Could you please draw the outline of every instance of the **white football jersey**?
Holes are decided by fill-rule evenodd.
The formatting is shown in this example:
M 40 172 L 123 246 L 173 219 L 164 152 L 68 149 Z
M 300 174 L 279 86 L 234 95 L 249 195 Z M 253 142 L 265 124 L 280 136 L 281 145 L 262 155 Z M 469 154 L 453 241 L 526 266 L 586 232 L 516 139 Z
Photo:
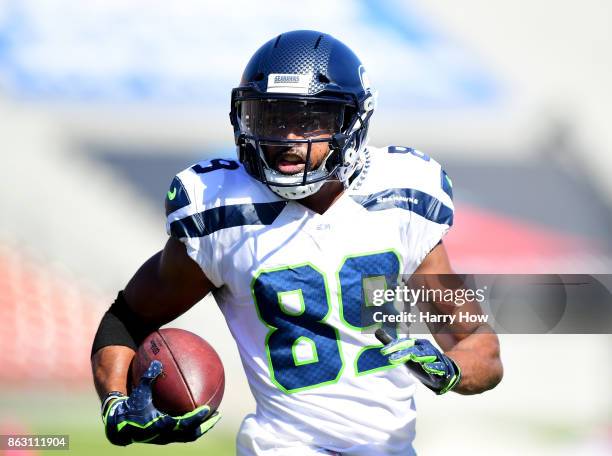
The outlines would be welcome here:
M 250 177 L 237 161 L 225 159 L 205 160 L 179 173 L 173 181 L 166 200 L 168 233 L 184 242 L 188 252 L 218 289 L 213 292 L 239 350 L 244 369 L 257 405 L 256 413 L 244 421 L 237 443 L 239 454 L 263 454 L 282 445 L 293 450 L 288 454 L 302 454 L 297 448 L 321 449 L 322 454 L 411 455 L 415 426 L 415 408 L 413 398 L 417 380 L 403 367 L 390 366 L 379 351 L 381 345 L 372 333 L 362 334 L 361 307 L 365 279 L 412 273 L 452 225 L 453 209 L 450 181 L 438 163 L 419 151 L 403 147 L 369 148 L 364 152 L 362 169 L 350 186 L 324 214 L 315 213 L 297 202 L 281 199 L 261 183 Z

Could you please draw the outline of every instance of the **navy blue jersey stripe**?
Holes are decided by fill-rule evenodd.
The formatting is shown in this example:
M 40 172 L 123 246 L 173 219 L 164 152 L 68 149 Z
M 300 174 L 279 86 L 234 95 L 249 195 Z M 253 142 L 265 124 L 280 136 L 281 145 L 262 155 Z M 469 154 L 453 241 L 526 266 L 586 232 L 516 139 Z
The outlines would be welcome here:
M 192 237 L 202 237 L 213 233 L 221 229 L 249 225 L 271 225 L 281 212 L 287 203 L 287 201 L 279 201 L 278 202 L 247 204 L 241 204 L 217 207 L 171 222 L 170 227 L 171 235 L 176 238 Z
M 350 195 L 354 200 L 365 208 L 370 211 L 378 211 L 399 208 L 411 211 L 435 223 L 452 225 L 453 221 L 453 210 L 446 206 L 440 201 L 434 197 L 426 193 L 413 189 L 394 188 L 368 195 Z

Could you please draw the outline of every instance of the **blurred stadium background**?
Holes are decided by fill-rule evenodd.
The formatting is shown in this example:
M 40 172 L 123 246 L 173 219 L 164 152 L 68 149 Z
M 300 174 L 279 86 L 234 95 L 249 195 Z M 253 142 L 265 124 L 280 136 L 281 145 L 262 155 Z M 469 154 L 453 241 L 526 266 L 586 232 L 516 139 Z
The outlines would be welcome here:
M 379 92 L 379 108 L 372 122 L 371 144 L 414 146 L 442 161 L 454 182 L 457 216 L 454 228 L 446 241 L 458 272 L 571 273 L 612 273 L 612 130 L 609 126 L 609 110 L 612 105 L 612 5 L 607 1 L 587 0 L 581 2 L 474 0 L 370 1 L 234 2 L 127 0 L 37 2 L 33 0 L 0 0 L 0 312 L 0 433 L 69 433 L 74 454 L 142 453 L 150 447 L 112 448 L 104 439 L 89 367 L 89 347 L 100 317 L 138 266 L 165 242 L 163 196 L 174 174 L 199 158 L 234 155 L 228 97 L 251 53 L 270 37 L 287 30 L 305 28 L 326 31 L 345 41 L 362 58 Z M 416 447 L 421 453 L 522 454 L 612 454 L 611 336 L 501 335 L 506 374 L 498 389 L 477 397 L 434 397 L 423 387 L 417 398 L 420 410 Z M 227 381 L 221 425 L 196 444 L 172 447 L 173 454 L 234 454 L 234 437 L 242 417 L 254 409 L 233 341 L 214 302 L 205 301 L 172 324 L 202 334 L 218 349 L 226 367 Z

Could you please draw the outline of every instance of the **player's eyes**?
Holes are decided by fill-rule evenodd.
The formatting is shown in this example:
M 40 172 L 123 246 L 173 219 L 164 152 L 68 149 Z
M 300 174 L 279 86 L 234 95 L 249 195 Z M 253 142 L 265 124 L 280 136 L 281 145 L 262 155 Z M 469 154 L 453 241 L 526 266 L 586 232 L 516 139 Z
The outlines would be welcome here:
M 301 112 L 297 113 L 287 113 L 272 115 L 265 115 L 257 116 L 245 114 L 243 118 L 244 125 L 251 131 L 267 136 L 285 135 L 291 133 L 304 136 L 305 138 L 317 136 L 333 133 L 336 127 L 336 116 L 327 113 L 315 112 Z
M 277 118 L 278 119 L 273 119 L 268 126 L 272 131 L 282 131 L 286 130 L 287 126 L 287 122 L 283 119 Z
M 303 131 L 313 131 L 311 130 L 319 129 L 319 123 L 317 119 L 305 119 L 307 120 L 303 120 L 299 126 Z

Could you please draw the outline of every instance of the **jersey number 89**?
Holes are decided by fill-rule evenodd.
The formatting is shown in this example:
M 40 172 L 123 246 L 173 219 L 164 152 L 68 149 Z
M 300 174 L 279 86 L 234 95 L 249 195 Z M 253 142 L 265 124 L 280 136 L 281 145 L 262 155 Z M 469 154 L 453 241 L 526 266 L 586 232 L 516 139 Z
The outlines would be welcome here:
M 311 263 L 296 265 L 261 271 L 255 277 L 252 284 L 252 292 L 258 316 L 269 329 L 266 339 L 266 348 L 271 379 L 281 390 L 291 393 L 338 382 L 344 368 L 340 338 L 336 328 L 326 323 L 332 311 L 329 289 L 326 276 Z M 340 319 L 350 330 L 361 331 L 363 322 L 372 320 L 364 318 L 363 287 L 364 277 L 384 278 L 386 288 L 395 288 L 400 268 L 400 261 L 396 252 L 391 250 L 382 252 L 346 257 L 336 275 L 339 289 Z M 354 361 L 355 375 L 361 375 L 392 367 L 379 352 L 381 345 L 366 346 L 359 352 Z M 300 359 L 297 348 L 307 345 L 308 359 Z M 285 304 L 289 301 L 295 304 L 290 307 Z

